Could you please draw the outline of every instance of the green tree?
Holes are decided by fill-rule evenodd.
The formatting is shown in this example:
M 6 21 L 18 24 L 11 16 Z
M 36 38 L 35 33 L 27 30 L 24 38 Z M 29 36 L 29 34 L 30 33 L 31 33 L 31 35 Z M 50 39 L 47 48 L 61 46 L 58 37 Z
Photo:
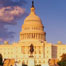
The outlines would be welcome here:
M 58 62 L 58 65 L 61 66 L 66 66 L 66 54 L 63 54 L 61 57 L 61 61 Z

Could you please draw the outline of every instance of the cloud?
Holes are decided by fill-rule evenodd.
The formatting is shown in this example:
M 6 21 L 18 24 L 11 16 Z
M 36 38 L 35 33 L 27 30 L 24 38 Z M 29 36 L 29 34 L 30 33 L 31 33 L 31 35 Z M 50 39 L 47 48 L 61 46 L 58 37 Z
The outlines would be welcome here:
M 19 17 L 22 17 L 25 13 L 25 9 L 18 6 L 12 6 L 14 7 L 9 6 L 7 7 L 2 7 L 0 10 L 0 39 L 1 37 L 4 41 L 5 40 L 9 38 L 14 38 L 14 36 L 15 32 L 10 31 L 12 32 L 8 32 L 8 28 L 5 28 L 5 25 L 16 25 L 17 24 L 16 20 L 19 19 L 21 18 Z
M 15 31 L 11 31 L 9 30 L 8 32 L 8 26 L 7 28 L 4 26 L 9 25 L 16 25 L 17 24 L 17 20 L 21 18 L 25 15 L 26 15 L 26 14 L 24 6 L 26 5 L 26 0 L 0 0 L 0 41 L 3 40 L 7 40 L 8 38 L 11 39 L 12 38 L 13 39 L 16 32 Z M 13 27 L 12 26 L 12 28 L 13 28 Z
M 17 20 L 15 19 L 18 19 L 23 16 L 24 16 L 25 12 L 25 8 L 21 8 L 24 7 L 25 3 L 26 5 L 26 0 L 0 0 L 0 22 L 12 22 Z
M 0 9 L 0 22 L 11 22 L 16 19 L 23 15 L 25 13 L 25 9 L 18 6 L 13 6 L 15 7 L 4 7 Z
M 4 41 L 2 40 L 4 39 L 0 38 L 0 42 Z

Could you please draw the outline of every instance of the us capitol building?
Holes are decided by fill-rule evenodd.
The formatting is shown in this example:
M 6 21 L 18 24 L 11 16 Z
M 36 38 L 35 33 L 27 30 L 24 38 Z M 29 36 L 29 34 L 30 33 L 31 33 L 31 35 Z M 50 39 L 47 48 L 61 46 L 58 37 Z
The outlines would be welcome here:
M 29 15 L 29 16 L 26 17 L 24 21 L 24 24 L 22 25 L 22 29 L 20 33 L 20 40 L 16 43 L 9 44 L 7 41 L 4 41 L 4 44 L 0 45 L 0 54 L 2 55 L 3 59 L 3 60 L 8 59 L 5 61 L 5 65 L 3 66 L 8 66 L 6 64 L 9 58 L 10 59 L 15 60 L 13 61 L 17 64 L 26 64 L 28 66 L 33 66 L 38 65 L 45 66 L 49 66 L 49 60 L 54 60 L 54 62 L 56 62 L 61 59 L 61 55 L 64 53 L 66 53 L 66 45 L 62 44 L 62 42 L 60 41 L 57 42 L 57 44 L 48 43 L 46 40 L 46 32 L 44 31 L 44 27 L 40 18 L 40 17 L 37 16 L 35 12 L 34 1 L 32 3 L 31 11 Z M 19 66 L 20 65 L 16 65 L 14 66 Z M 15 65 L 11 65 L 13 66 Z

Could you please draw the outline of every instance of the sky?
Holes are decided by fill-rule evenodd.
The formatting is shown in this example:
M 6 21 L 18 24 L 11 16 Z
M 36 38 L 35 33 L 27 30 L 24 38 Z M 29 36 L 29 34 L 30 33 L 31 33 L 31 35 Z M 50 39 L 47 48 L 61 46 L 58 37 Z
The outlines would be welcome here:
M 46 33 L 46 38 L 47 42 L 49 42 L 55 44 L 59 41 L 62 41 L 62 43 L 66 44 L 66 0 L 34 0 L 36 14 L 41 18 L 42 22 L 42 23 L 44 26 L 44 30 Z M 19 36 L 21 29 L 22 31 L 22 24 L 24 23 L 24 19 L 27 18 L 25 17 L 29 15 L 32 2 L 32 0 L 0 0 L 0 44 L 2 44 L 5 40 L 9 41 L 9 43 L 17 42 L 19 41 L 19 37 L 20 35 Z

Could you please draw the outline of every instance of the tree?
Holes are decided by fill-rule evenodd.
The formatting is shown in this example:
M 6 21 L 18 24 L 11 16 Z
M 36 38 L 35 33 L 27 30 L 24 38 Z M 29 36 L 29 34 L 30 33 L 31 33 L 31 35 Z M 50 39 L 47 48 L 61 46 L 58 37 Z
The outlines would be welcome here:
M 4 66 L 3 65 L 2 55 L 0 53 L 0 66 Z
M 61 61 L 58 62 L 58 65 L 61 66 L 66 66 L 66 54 L 63 54 L 61 57 Z

